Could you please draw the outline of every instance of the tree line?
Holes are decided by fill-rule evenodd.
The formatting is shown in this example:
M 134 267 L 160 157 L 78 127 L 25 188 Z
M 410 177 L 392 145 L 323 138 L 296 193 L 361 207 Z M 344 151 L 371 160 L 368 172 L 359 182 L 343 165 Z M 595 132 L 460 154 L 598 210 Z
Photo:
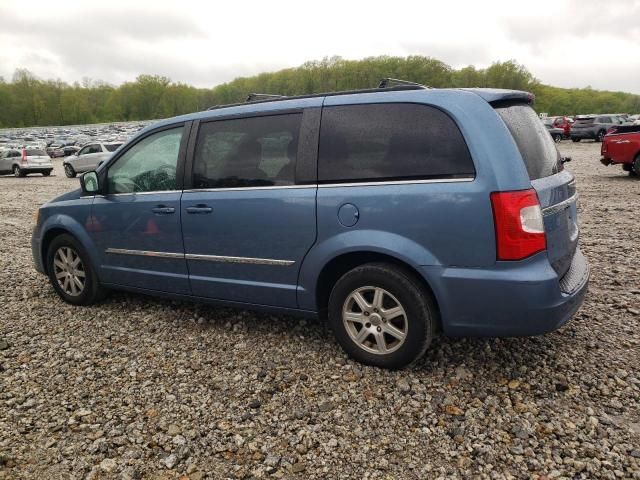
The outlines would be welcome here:
M 211 106 L 240 102 L 251 92 L 287 95 L 297 95 L 375 87 L 381 78 L 388 77 L 401 78 L 437 88 L 456 87 L 489 87 L 526 90 L 536 94 L 536 110 L 552 115 L 590 113 L 640 113 L 640 95 L 621 92 L 598 91 L 590 88 L 574 89 L 560 88 L 542 84 L 523 66 L 514 61 L 497 62 L 486 68 L 479 69 L 472 66 L 456 69 L 437 59 L 421 56 L 396 57 L 381 56 L 355 60 L 347 60 L 337 57 L 308 62 L 298 67 L 247 77 L 241 77 L 209 89 L 173 82 L 167 77 L 155 75 L 140 75 L 133 81 L 116 86 L 100 81 L 85 80 L 71 84 L 56 80 L 41 80 L 26 69 L 17 69 L 10 82 L 0 77 L 0 127 L 18 127 L 48 125 L 64 125 L 163 118 L 206 109 Z

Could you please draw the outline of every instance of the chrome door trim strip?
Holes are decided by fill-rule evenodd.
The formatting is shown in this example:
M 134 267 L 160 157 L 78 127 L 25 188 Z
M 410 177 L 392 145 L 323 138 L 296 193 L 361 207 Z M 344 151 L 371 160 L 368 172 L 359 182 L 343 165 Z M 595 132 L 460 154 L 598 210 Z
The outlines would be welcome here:
M 182 193 L 182 190 L 165 190 L 163 191 L 155 191 L 141 192 L 119 193 L 109 193 L 104 195 L 100 194 L 101 195 L 95 195 L 95 197 L 105 198 L 117 196 L 145 195 L 158 194 L 178 193 Z
M 471 182 L 475 180 L 475 177 L 466 177 L 462 178 L 438 179 L 410 180 L 386 181 L 341 183 L 319 184 L 318 187 L 323 188 L 350 187 L 367 186 L 401 185 L 418 184 L 443 183 L 452 183 Z
M 178 258 L 183 259 L 185 255 L 181 253 L 163 252 L 152 251 L 136 250 L 126 249 L 112 248 L 107 248 L 105 251 L 106 254 L 110 254 L 129 255 L 150 257 L 165 258 Z
M 107 248 L 105 251 L 106 254 L 111 254 L 128 255 L 150 257 L 208 261 L 224 263 L 252 264 L 261 265 L 284 266 L 290 266 L 296 263 L 292 260 L 271 259 L 246 257 L 223 256 L 199 254 L 187 254 L 168 252 L 163 252 L 139 250 L 112 248 Z
M 572 203 L 577 202 L 578 198 L 578 193 L 576 193 L 570 197 L 559 203 L 546 207 L 542 210 L 543 216 L 550 215 L 562 210 L 568 206 Z
M 292 189 L 317 188 L 317 185 L 315 184 L 307 184 L 303 185 L 293 185 L 271 186 L 242 187 L 233 187 L 225 188 L 227 187 L 216 188 L 188 189 L 183 191 L 183 193 L 213 192 L 224 191 L 239 191 L 262 190 L 269 190 Z
M 288 266 L 295 264 L 295 261 L 289 260 L 257 258 L 245 257 L 221 256 L 214 255 L 194 254 L 186 254 L 185 257 L 188 260 L 196 260 L 217 262 L 224 263 L 256 264 L 259 265 Z

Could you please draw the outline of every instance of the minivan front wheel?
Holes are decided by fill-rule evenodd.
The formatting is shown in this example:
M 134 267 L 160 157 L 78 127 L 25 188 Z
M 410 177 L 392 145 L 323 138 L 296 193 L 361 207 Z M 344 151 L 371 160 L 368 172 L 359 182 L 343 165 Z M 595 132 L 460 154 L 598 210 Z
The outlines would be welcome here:
M 51 283 L 56 292 L 65 302 L 76 305 L 90 305 L 104 298 L 106 291 L 99 283 L 97 276 L 92 266 L 88 255 L 80 243 L 73 237 L 67 234 L 63 234 L 54 238 L 47 251 L 47 272 Z
M 339 343 L 350 356 L 362 363 L 379 367 L 395 369 L 404 367 L 416 361 L 424 354 L 434 336 L 436 312 L 430 297 L 418 280 L 410 273 L 393 265 L 382 263 L 370 263 L 358 267 L 346 273 L 335 285 L 330 295 L 328 312 L 329 322 Z

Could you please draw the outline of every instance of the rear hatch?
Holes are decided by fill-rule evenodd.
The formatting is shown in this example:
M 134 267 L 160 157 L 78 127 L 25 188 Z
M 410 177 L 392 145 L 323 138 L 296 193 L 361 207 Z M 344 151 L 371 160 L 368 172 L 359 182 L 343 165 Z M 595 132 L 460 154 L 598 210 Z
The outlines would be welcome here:
M 25 154 L 27 161 L 30 164 L 38 165 L 50 163 L 51 160 L 49 156 L 44 150 L 38 149 L 26 149 Z
M 496 110 L 511 133 L 523 159 L 533 187 L 537 193 L 543 213 L 548 257 L 555 271 L 561 277 L 568 271 L 577 248 L 578 238 L 578 230 L 576 204 L 577 195 L 574 176 L 564 169 L 559 151 L 548 132 L 530 105 L 518 103 L 496 105 Z
M 575 121 L 571 128 L 573 130 L 579 130 L 592 127 L 595 119 L 593 118 L 582 118 Z

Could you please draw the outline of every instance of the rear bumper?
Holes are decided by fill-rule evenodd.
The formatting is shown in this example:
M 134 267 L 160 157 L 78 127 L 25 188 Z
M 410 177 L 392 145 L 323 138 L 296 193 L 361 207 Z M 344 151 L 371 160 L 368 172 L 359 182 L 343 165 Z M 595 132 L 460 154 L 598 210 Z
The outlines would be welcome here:
M 23 171 L 33 173 L 52 170 L 54 168 L 52 163 L 43 163 L 41 164 L 37 164 L 21 165 L 20 168 Z
M 594 131 L 588 130 L 571 130 L 570 136 L 571 138 L 588 139 L 596 139 L 596 134 Z
M 557 329 L 573 317 L 583 302 L 588 287 L 589 267 L 581 252 L 577 250 L 569 270 L 563 278 L 559 278 L 549 263 L 546 253 L 542 252 L 526 260 L 517 262 L 498 262 L 490 269 L 423 267 L 423 274 L 434 290 L 440 308 L 444 333 L 453 336 L 528 336 L 541 334 Z

